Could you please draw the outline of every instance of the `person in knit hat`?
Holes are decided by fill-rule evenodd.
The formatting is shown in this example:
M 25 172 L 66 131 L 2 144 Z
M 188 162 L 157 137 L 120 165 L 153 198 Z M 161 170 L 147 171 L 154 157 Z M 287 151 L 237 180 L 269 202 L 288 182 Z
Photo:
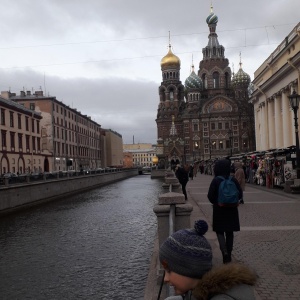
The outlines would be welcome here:
M 169 236 L 162 244 L 159 251 L 159 259 L 165 271 L 164 278 L 164 282 L 174 287 L 175 294 L 179 296 L 171 296 L 166 298 L 166 300 L 216 300 L 227 299 L 250 300 L 255 300 L 253 285 L 256 283 L 256 274 L 248 268 L 240 264 L 229 263 L 212 269 L 212 247 L 204 236 L 208 229 L 208 224 L 203 220 L 196 221 L 193 229 L 186 229 L 180 230 Z

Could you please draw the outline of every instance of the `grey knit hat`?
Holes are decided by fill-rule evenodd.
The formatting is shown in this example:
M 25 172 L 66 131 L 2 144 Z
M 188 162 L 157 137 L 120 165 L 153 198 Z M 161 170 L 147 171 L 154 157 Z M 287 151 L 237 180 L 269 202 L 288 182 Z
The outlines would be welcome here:
M 194 229 L 186 229 L 180 230 L 168 237 L 160 247 L 159 258 L 161 263 L 165 269 L 187 277 L 196 278 L 200 278 L 212 268 L 212 250 L 210 244 L 203 235 L 208 231 L 208 224 L 202 220 L 195 221 Z

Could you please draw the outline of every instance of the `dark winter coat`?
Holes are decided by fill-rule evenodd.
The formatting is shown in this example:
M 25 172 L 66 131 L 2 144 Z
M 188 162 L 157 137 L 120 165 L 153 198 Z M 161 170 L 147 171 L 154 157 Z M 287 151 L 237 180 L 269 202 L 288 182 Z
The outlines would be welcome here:
M 185 300 L 227 300 L 231 299 L 242 300 L 255 300 L 254 287 L 257 279 L 257 275 L 247 267 L 241 264 L 232 263 L 213 268 L 210 272 L 208 272 L 200 279 L 198 284 L 194 290 L 187 293 Z M 172 296 L 165 299 L 167 300 L 182 300 L 182 296 Z
M 187 184 L 188 180 L 189 180 L 188 173 L 184 168 L 180 167 L 178 167 L 175 173 L 176 176 L 180 184 L 183 185 Z
M 239 231 L 240 229 L 239 216 L 238 211 L 238 207 L 222 207 L 218 205 L 218 192 L 219 186 L 223 179 L 216 177 L 218 176 L 222 176 L 226 178 L 230 177 L 230 161 L 226 159 L 217 161 L 214 168 L 214 172 L 215 176 L 212 181 L 209 188 L 208 195 L 207 195 L 209 200 L 213 205 L 213 231 L 218 231 L 222 232 L 229 231 Z M 243 192 L 239 184 L 235 178 L 231 178 L 236 185 L 239 191 L 239 199 L 243 199 Z

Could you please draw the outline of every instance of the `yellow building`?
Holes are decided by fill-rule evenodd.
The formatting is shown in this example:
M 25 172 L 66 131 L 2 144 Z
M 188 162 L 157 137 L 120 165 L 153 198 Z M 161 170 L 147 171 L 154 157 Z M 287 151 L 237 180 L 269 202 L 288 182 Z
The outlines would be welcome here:
M 156 156 L 156 146 L 149 143 L 140 143 L 136 144 L 124 144 L 123 147 L 124 157 L 126 156 L 128 162 L 128 154 L 129 152 L 132 156 L 132 166 L 136 167 L 140 166 L 151 167 L 153 166 L 152 158 Z
M 300 90 L 299 86 L 300 82 L 300 22 L 293 29 L 271 54 L 255 72 L 254 75 L 253 86 L 254 90 L 250 99 L 254 106 L 255 118 L 256 146 L 256 150 L 266 150 L 274 148 L 281 148 L 288 147 L 295 144 L 295 138 L 294 117 L 293 112 L 289 104 L 289 97 L 294 90 L 299 94 Z
M 122 135 L 110 129 L 102 129 L 104 130 L 104 134 L 105 136 L 102 143 L 104 147 L 103 150 L 103 155 L 102 159 L 103 163 L 103 167 L 123 167 L 123 144 Z

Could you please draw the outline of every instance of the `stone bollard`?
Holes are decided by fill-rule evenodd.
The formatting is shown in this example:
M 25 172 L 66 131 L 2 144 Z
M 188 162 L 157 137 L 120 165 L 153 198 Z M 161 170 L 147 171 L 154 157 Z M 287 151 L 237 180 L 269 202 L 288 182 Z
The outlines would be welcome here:
M 171 192 L 159 195 L 159 200 L 158 204 L 154 206 L 153 210 L 157 217 L 157 222 L 158 242 L 159 248 L 162 244 L 170 234 L 169 231 L 169 216 L 172 204 L 175 206 L 175 221 L 174 223 L 175 227 L 174 231 L 178 231 L 178 230 L 191 227 L 190 222 L 190 216 L 193 209 L 193 206 L 187 203 L 186 203 L 184 195 L 181 193 Z M 158 285 L 162 279 L 163 270 L 158 260 L 157 263 L 157 281 Z
M 4 180 L 4 184 L 7 188 L 9 185 L 9 178 L 5 177 Z

